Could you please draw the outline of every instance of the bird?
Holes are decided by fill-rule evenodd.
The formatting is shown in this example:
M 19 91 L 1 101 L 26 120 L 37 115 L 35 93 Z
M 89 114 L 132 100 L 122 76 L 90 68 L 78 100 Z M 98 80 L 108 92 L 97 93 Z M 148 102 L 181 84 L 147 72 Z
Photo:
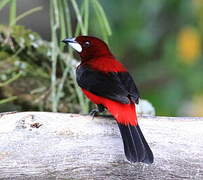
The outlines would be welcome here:
M 114 55 L 111 52 L 107 44 L 102 40 L 96 37 L 92 36 L 85 36 L 81 35 L 74 38 L 66 38 L 61 41 L 72 47 L 79 55 L 81 60 L 80 64 L 76 67 L 76 80 L 81 89 L 88 99 L 98 106 L 97 110 L 93 110 L 92 113 L 93 115 L 98 112 L 102 112 L 107 109 L 113 116 L 117 122 L 123 142 L 124 149 L 125 155 L 128 161 L 132 163 L 139 162 L 150 164 L 154 162 L 154 157 L 152 152 L 139 126 L 137 118 L 136 109 L 135 103 L 138 104 L 140 97 L 137 86 L 136 86 L 132 77 L 122 63 L 116 59 Z

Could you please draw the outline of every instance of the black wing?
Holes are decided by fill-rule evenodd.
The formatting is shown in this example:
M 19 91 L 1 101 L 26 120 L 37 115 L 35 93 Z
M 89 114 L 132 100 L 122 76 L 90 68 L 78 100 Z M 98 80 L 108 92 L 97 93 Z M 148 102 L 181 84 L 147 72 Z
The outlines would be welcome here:
M 139 99 L 140 97 L 139 92 L 135 84 L 133 79 L 129 73 L 127 72 L 120 72 L 122 73 L 118 73 L 118 75 L 121 81 L 125 88 L 129 93 L 129 95 L 132 101 L 138 104 L 139 103 Z
M 125 104 L 129 104 L 130 103 L 130 99 L 133 100 L 132 101 L 136 102 L 133 93 L 132 95 L 131 91 L 134 89 L 132 88 L 128 88 L 132 86 L 130 86 L 125 83 L 124 80 L 125 75 L 119 75 L 120 73 L 113 72 L 107 73 L 105 73 L 91 69 L 86 66 L 79 66 L 76 72 L 77 78 L 77 82 L 81 88 L 83 88 L 95 94 L 96 95 L 111 99 Z M 132 98 L 133 97 L 132 99 L 130 98 L 133 94 Z M 130 76 L 129 73 L 128 76 Z M 137 97 L 139 97 L 138 94 Z M 134 84 L 133 80 L 132 81 Z

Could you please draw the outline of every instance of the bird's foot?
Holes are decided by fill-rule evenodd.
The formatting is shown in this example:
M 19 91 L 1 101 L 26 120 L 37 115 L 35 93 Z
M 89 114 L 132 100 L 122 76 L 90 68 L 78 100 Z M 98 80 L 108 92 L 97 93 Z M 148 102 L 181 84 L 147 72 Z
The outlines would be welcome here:
M 90 114 L 93 118 L 91 119 L 94 119 L 94 117 L 98 115 L 100 113 L 104 112 L 105 111 L 105 107 L 101 104 L 97 104 L 97 107 L 99 108 L 92 109 L 90 112 Z
M 93 117 L 91 118 L 94 119 L 94 117 L 98 115 L 99 111 L 99 109 L 92 109 L 89 114 Z

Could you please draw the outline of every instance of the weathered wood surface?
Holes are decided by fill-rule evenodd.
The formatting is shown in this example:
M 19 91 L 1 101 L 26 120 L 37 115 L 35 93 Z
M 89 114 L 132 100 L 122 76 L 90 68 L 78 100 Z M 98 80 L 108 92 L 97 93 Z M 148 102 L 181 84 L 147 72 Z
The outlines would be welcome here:
M 89 180 L 94 179 L 99 180 L 110 179 L 114 180 L 123 179 L 127 180 L 136 179 L 157 180 L 182 179 L 203 180 L 203 118 L 184 118 L 162 117 L 140 117 L 139 120 L 142 130 L 154 153 L 155 161 L 153 165 L 147 165 L 140 163 L 132 164 L 125 160 L 122 143 L 117 125 L 113 119 L 100 117 L 93 119 L 89 116 L 85 116 L 73 114 L 50 113 L 42 112 L 24 112 L 0 116 L 0 179 L 46 179 L 59 179 L 63 180 L 68 179 L 74 179 Z

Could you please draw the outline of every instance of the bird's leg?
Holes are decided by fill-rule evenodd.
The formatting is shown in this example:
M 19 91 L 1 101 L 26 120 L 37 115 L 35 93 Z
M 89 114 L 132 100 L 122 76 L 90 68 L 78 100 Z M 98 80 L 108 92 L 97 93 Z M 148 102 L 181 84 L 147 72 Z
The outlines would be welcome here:
M 98 104 L 97 106 L 100 113 L 104 112 L 105 111 L 105 107 L 101 104 Z
M 97 108 L 96 109 L 92 109 L 90 112 L 90 115 L 94 117 L 93 118 L 99 113 L 104 112 L 105 111 L 105 107 L 101 104 L 97 104 Z

